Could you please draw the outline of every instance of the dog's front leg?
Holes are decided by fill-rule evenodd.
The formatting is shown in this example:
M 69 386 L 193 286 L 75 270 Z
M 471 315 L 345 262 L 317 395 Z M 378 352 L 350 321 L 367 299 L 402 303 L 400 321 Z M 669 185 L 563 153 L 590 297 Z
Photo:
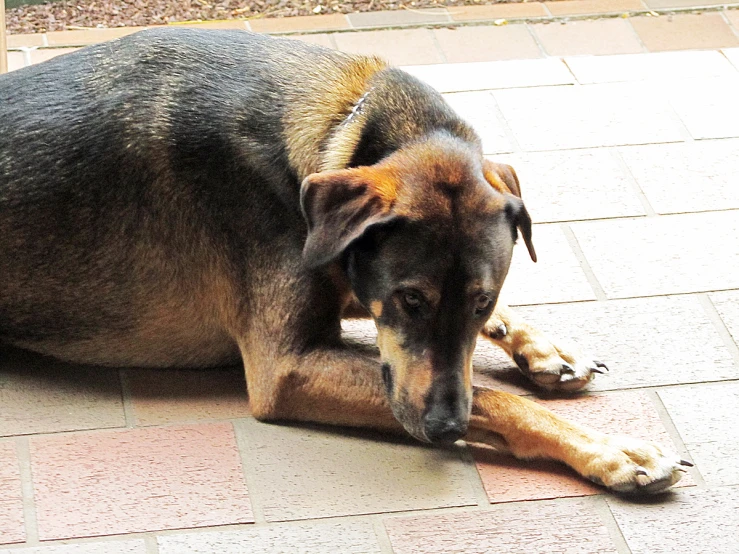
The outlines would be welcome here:
M 467 441 L 490 444 L 511 453 L 517 458 L 528 459 L 540 458 L 556 460 L 565 463 L 583 476 L 594 482 L 620 492 L 640 492 L 655 493 L 665 489 L 677 482 L 685 471 L 684 466 L 693 465 L 681 460 L 677 455 L 646 441 L 619 436 L 610 436 L 570 422 L 534 402 L 512 394 L 483 388 L 475 388 L 473 409 Z
M 550 390 L 564 390 L 573 391 L 583 388 L 593 377 L 595 373 L 603 373 L 608 371 L 605 365 L 584 354 L 574 345 L 564 345 L 560 342 L 553 342 L 545 334 L 528 323 L 506 305 L 498 303 L 491 317 L 483 328 L 482 335 L 504 350 L 514 361 L 522 372 L 536 384 Z
M 484 443 L 506 450 L 518 458 L 546 458 L 563 462 L 588 479 L 618 491 L 634 491 L 655 492 L 665 489 L 679 480 L 683 465 L 678 457 L 648 442 L 622 437 L 612 437 L 569 422 L 535 403 L 515 395 L 482 388 L 475 388 L 470 426 L 465 440 Z M 245 361 L 251 408 L 256 418 L 263 420 L 288 420 L 367 428 L 402 433 L 403 428 L 393 415 L 387 398 L 379 364 L 355 352 L 342 348 L 321 348 L 299 356 L 282 356 L 267 363 L 248 355 Z

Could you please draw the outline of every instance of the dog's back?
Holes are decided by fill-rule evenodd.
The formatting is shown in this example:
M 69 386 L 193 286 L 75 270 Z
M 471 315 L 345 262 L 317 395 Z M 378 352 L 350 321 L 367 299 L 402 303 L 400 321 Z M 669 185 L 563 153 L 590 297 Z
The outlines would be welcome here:
M 379 71 L 386 74 L 376 86 L 385 88 L 383 141 L 367 134 L 367 144 L 392 150 L 392 137 L 413 134 L 417 125 L 462 125 L 432 90 L 374 58 L 356 57 L 298 42 L 235 31 L 215 32 L 182 29 L 147 31 L 99 45 L 0 78 L 0 275 L 0 339 L 75 361 L 145 365 L 214 365 L 239 358 L 225 326 L 222 306 L 213 299 L 234 299 L 231 282 L 250 282 L 258 289 L 264 266 L 298 264 L 306 230 L 299 208 L 299 183 L 309 172 L 377 161 L 351 158 L 357 153 L 379 159 L 384 153 L 367 147 L 344 151 L 340 144 L 329 144 L 332 130 L 339 126 Z M 260 307 L 240 306 L 243 311 Z

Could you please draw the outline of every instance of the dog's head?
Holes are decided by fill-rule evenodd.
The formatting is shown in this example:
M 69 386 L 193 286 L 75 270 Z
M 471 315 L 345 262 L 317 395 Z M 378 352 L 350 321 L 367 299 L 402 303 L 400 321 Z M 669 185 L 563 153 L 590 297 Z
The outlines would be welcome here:
M 464 141 L 447 136 L 439 136 L 402 148 L 375 165 L 314 174 L 305 179 L 301 191 L 301 200 L 309 231 L 303 253 L 306 264 L 315 267 L 341 259 L 357 300 L 371 313 L 377 326 L 384 381 L 394 414 L 412 436 L 431 442 L 451 442 L 461 437 L 467 430 L 472 402 L 472 357 L 478 333 L 492 312 L 507 273 L 519 229 L 532 258 L 536 260 L 531 238 L 531 220 L 520 198 L 519 184 L 512 168 L 483 160 L 477 150 Z

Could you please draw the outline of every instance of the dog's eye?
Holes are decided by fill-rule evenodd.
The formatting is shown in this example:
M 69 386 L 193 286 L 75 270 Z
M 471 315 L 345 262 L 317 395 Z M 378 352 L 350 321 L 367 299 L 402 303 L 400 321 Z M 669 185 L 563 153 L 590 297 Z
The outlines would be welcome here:
M 407 307 L 414 310 L 419 308 L 422 303 L 422 299 L 420 294 L 416 292 L 412 291 L 408 291 L 403 294 L 403 299 Z
M 477 297 L 475 305 L 475 311 L 476 315 L 480 315 L 488 309 L 492 303 L 492 298 L 489 296 L 484 294 Z

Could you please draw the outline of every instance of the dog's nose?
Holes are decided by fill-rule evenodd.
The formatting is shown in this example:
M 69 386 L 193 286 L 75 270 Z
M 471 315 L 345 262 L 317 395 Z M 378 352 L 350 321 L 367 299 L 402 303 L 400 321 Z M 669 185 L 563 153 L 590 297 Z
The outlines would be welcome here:
M 432 417 L 426 416 L 424 420 L 424 428 L 425 434 L 428 440 L 433 443 L 452 443 L 461 438 L 467 432 L 467 423 L 463 423 L 457 419 L 453 418 L 448 418 L 440 419 L 436 417 Z

